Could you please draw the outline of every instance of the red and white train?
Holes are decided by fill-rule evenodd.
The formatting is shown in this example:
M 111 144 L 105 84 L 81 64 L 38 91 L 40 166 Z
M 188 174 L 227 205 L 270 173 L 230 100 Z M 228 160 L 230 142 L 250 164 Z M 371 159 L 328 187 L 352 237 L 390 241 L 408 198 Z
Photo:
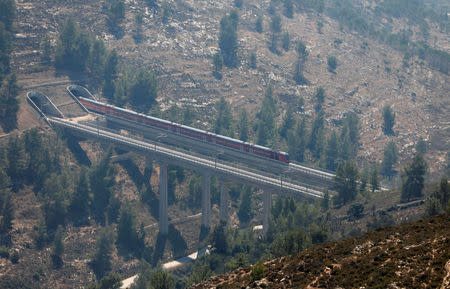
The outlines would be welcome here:
M 88 110 L 98 113 L 123 119 L 146 126 L 159 129 L 166 132 L 191 138 L 205 142 L 222 146 L 228 148 L 270 159 L 286 163 L 289 163 L 289 157 L 287 153 L 275 151 L 269 148 L 257 145 L 220 135 L 201 130 L 161 119 L 142 114 L 129 110 L 110 105 L 76 95 L 75 95 L 81 104 L 85 106 Z

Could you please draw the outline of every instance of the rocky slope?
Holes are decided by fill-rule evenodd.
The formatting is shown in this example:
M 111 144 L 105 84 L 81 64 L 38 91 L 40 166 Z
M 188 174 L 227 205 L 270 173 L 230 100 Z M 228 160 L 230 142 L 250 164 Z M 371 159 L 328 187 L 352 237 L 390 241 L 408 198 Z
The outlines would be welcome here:
M 265 262 L 264 278 L 256 278 L 252 268 L 238 269 L 230 273 L 214 277 L 203 283 L 195 285 L 191 288 L 340 288 L 450 288 L 450 215 L 447 214 L 396 227 L 371 232 L 359 237 L 328 243 L 313 247 L 295 256 L 288 256 Z
M 190 106 L 195 108 L 200 119 L 196 125 L 208 129 L 209 116 L 214 115 L 214 104 L 222 95 L 231 103 L 236 114 L 243 106 L 254 116 L 269 83 L 274 86 L 280 108 L 278 118 L 279 122 L 287 106 L 296 105 L 301 95 L 306 101 L 304 112 L 296 112 L 296 118 L 314 115 L 314 92 L 317 87 L 322 86 L 326 89 L 325 115 L 328 128 L 333 129 L 345 113 L 352 111 L 357 113 L 361 121 L 361 147 L 358 158 L 361 162 L 379 160 L 388 141 L 394 140 L 399 148 L 401 163 L 410 158 L 414 150 L 414 144 L 421 135 L 429 145 L 428 159 L 432 173 L 438 174 L 446 161 L 446 154 L 450 145 L 450 130 L 448 119 L 450 104 L 448 93 L 450 86 L 449 76 L 431 68 L 417 57 L 410 59 L 406 68 L 403 62 L 403 54 L 386 45 L 348 30 L 324 13 L 296 9 L 293 19 L 282 16 L 283 31 L 288 31 L 293 42 L 289 51 L 280 50 L 281 54 L 273 54 L 268 48 L 270 36 L 268 7 L 270 1 L 246 0 L 239 11 L 240 23 L 238 27 L 240 66 L 234 69 L 225 69 L 221 81 L 212 76 L 212 56 L 218 49 L 219 19 L 234 7 L 234 1 L 167 0 L 171 13 L 168 22 L 162 22 L 161 9 L 155 12 L 148 9 L 143 0 L 126 0 L 126 17 L 118 37 L 111 34 L 106 23 L 105 1 L 31 1 L 17 0 L 18 18 L 18 43 L 13 54 L 13 68 L 23 74 L 32 72 L 39 60 L 39 43 L 46 34 L 55 44 L 61 24 L 68 15 L 72 16 L 82 28 L 103 39 L 108 47 L 117 50 L 124 64 L 128 66 L 144 66 L 158 74 L 160 91 L 158 100 L 163 110 L 175 103 L 182 107 Z M 304 73 L 309 85 L 297 85 L 292 78 L 296 56 L 293 43 L 300 39 L 306 43 L 309 54 Z M 422 40 L 419 27 L 402 18 L 392 18 L 382 14 L 377 20 L 381 23 L 393 22 L 394 32 L 409 27 L 415 41 Z M 448 52 L 450 47 L 448 35 L 441 31 L 436 23 L 429 21 L 431 46 Z M 396 114 L 395 136 L 385 136 L 382 131 L 382 109 L 384 105 L 391 105 Z M 143 38 L 138 43 L 134 39 L 136 28 L 135 17 L 139 14 L 144 15 Z M 334 74 L 327 71 L 327 58 L 330 54 L 337 57 L 338 66 Z M 253 27 L 258 15 L 263 15 L 264 33 L 258 34 Z M 257 56 L 257 69 L 251 69 L 248 64 L 248 57 L 253 50 Z M 356 5 L 362 5 L 369 11 L 374 11 L 375 4 L 368 5 L 367 1 L 351 1 Z M 91 84 L 93 91 L 101 85 Z M 318 22 L 323 23 L 323 28 L 318 29 Z M 78 80 L 89 82 L 80 75 Z M 282 15 L 282 3 L 278 12 Z

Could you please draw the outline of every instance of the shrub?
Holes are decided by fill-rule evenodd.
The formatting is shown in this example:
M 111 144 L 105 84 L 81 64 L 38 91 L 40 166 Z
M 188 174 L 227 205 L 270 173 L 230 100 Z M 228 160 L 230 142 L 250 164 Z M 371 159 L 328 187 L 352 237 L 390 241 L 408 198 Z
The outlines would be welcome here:
M 334 56 L 329 56 L 327 60 L 328 68 L 330 72 L 334 72 L 334 71 L 337 67 L 338 63 L 337 62 L 337 58 Z
M 260 261 L 252 267 L 251 274 L 251 282 L 253 282 L 261 279 L 265 277 L 266 271 L 266 269 L 262 262 Z
M 3 258 L 9 258 L 9 249 L 7 247 L 1 246 L 0 249 L 0 257 Z

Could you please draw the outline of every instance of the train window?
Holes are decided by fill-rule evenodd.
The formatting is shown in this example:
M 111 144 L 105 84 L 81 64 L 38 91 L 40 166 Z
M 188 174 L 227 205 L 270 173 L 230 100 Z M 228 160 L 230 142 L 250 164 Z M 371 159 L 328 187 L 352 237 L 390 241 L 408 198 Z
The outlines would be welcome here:
M 275 156 L 276 161 L 277 160 L 279 160 L 279 157 L 277 153 Z

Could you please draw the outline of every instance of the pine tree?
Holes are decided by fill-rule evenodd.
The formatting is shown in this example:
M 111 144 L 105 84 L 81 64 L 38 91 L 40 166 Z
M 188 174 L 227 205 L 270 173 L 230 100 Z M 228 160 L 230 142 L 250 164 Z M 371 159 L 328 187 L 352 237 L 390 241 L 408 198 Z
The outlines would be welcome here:
M 418 154 L 414 158 L 411 164 L 404 168 L 402 175 L 402 192 L 401 197 L 403 201 L 409 201 L 413 198 L 422 196 L 422 192 L 424 185 L 424 179 L 427 168 L 427 165 L 422 155 Z
M 89 209 L 90 201 L 90 190 L 89 179 L 87 170 L 83 167 L 81 170 L 77 186 L 72 197 L 71 203 L 69 208 L 72 219 L 75 224 L 83 224 L 87 222 L 90 213 Z
M 383 109 L 383 121 L 384 119 L 383 126 L 383 130 L 385 134 L 393 134 L 393 127 L 395 123 L 395 113 L 394 113 L 389 105 L 386 105 Z
M 13 190 L 16 191 L 21 187 L 26 169 L 26 163 L 24 146 L 23 139 L 16 136 L 12 136 L 14 137 L 10 137 L 8 146 L 7 151 L 7 157 L 8 161 L 7 172 L 10 177 L 13 184 Z
M 243 141 L 247 141 L 248 139 L 248 119 L 247 112 L 244 107 L 241 112 L 239 116 L 238 126 L 239 130 L 239 139 Z
M 233 118 L 230 105 L 223 96 L 219 101 L 216 106 L 217 112 L 216 120 L 214 126 L 214 132 L 218 134 L 229 136 L 232 136 L 232 128 Z
M 252 205 L 251 196 L 252 194 L 250 188 L 246 187 L 245 186 L 241 193 L 241 201 L 238 212 L 238 216 L 241 222 L 245 222 L 249 221 L 252 215 Z
M 378 173 L 378 169 L 376 164 L 373 165 L 372 170 L 370 176 L 370 181 L 372 193 L 379 189 L 379 182 Z
M 339 164 L 336 171 L 335 183 L 336 189 L 338 193 L 338 201 L 343 204 L 345 204 L 355 199 L 356 198 L 357 190 L 358 171 L 354 163 L 350 161 L 347 161 L 343 164 Z
M 97 240 L 96 247 L 97 249 L 91 263 L 95 274 L 100 278 L 106 275 L 111 269 L 111 262 L 112 254 L 114 247 L 114 234 L 111 228 L 106 228 L 102 229 Z
M 114 185 L 113 169 L 111 165 L 110 160 L 112 153 L 112 148 L 109 148 L 101 160 L 97 163 L 93 169 L 90 174 L 90 178 L 91 190 L 93 194 L 93 198 L 92 207 L 94 215 L 98 220 L 103 221 L 104 219 L 104 214 L 106 209 L 109 204 L 112 194 L 113 185 Z
M 91 47 L 90 58 L 88 64 L 89 69 L 94 79 L 99 80 L 103 77 L 104 77 L 105 66 L 106 54 L 106 49 L 104 44 L 102 40 L 98 39 L 94 39 Z
M 310 135 L 308 147 L 315 158 L 319 159 L 324 149 L 324 140 L 325 142 L 324 135 L 324 113 L 322 109 L 321 111 L 319 111 L 316 117 L 313 122 Z
M 255 23 L 255 29 L 258 33 L 262 33 L 263 31 L 263 19 L 261 15 L 258 15 L 257 19 Z
M 140 69 L 134 76 L 128 88 L 127 94 L 129 98 L 130 102 L 133 106 L 135 110 L 146 113 L 150 109 L 152 105 L 156 103 L 157 91 L 158 93 L 157 80 L 156 75 L 144 69 Z
M 283 118 L 283 121 L 279 131 L 281 137 L 286 138 L 287 138 L 287 132 L 294 127 L 295 123 L 296 123 L 294 117 L 293 113 L 294 113 L 292 106 L 288 106 L 286 113 Z
M 54 263 L 55 267 L 59 268 L 61 267 L 63 263 L 62 256 L 64 252 L 64 248 L 63 235 L 64 231 L 62 226 L 58 226 L 57 230 L 55 234 L 53 242 L 52 255 L 53 265 Z
M 219 45 L 223 59 L 225 65 L 229 67 L 235 67 L 238 63 L 238 59 L 237 52 L 238 48 L 237 27 L 237 19 L 233 18 L 233 16 L 230 12 L 230 15 L 226 15 L 222 18 L 220 22 L 220 26 Z
M 17 113 L 19 109 L 19 102 L 18 96 L 20 88 L 17 83 L 17 76 L 13 73 L 7 77 L 3 86 L 0 91 L 0 123 L 5 131 L 8 132 L 12 130 L 17 127 Z
M 328 141 L 325 154 L 326 154 L 326 167 L 328 170 L 335 171 L 337 167 L 337 162 L 339 154 L 338 149 L 338 139 L 337 135 L 335 131 L 333 131 L 328 140 Z
M 1 202 L 2 206 L 1 207 L 0 234 L 8 234 L 12 228 L 12 222 L 15 218 L 14 214 L 15 210 L 14 209 L 14 205 L 11 194 L 8 190 L 4 189 L 3 193 L 2 191 L 2 196 L 0 196 L 2 198 Z
M 266 145 L 270 139 L 272 141 L 275 131 L 275 120 L 276 102 L 273 96 L 273 89 L 270 85 L 266 91 L 265 95 L 260 112 L 258 114 L 259 121 L 257 127 L 257 143 L 261 145 Z
M 282 40 L 282 46 L 285 51 L 288 51 L 290 47 L 290 39 L 289 32 L 285 31 L 287 32 L 283 33 Z
M 226 223 L 226 222 L 222 220 L 214 229 L 211 236 L 211 241 L 216 250 L 219 254 L 226 254 L 228 250 L 229 245 L 228 244 L 227 238 L 225 233 Z
M 396 163 L 398 159 L 398 152 L 395 143 L 391 140 L 386 146 L 384 152 L 384 156 L 382 164 L 381 173 L 386 176 L 390 176 L 393 175 L 393 170 L 392 168 Z

